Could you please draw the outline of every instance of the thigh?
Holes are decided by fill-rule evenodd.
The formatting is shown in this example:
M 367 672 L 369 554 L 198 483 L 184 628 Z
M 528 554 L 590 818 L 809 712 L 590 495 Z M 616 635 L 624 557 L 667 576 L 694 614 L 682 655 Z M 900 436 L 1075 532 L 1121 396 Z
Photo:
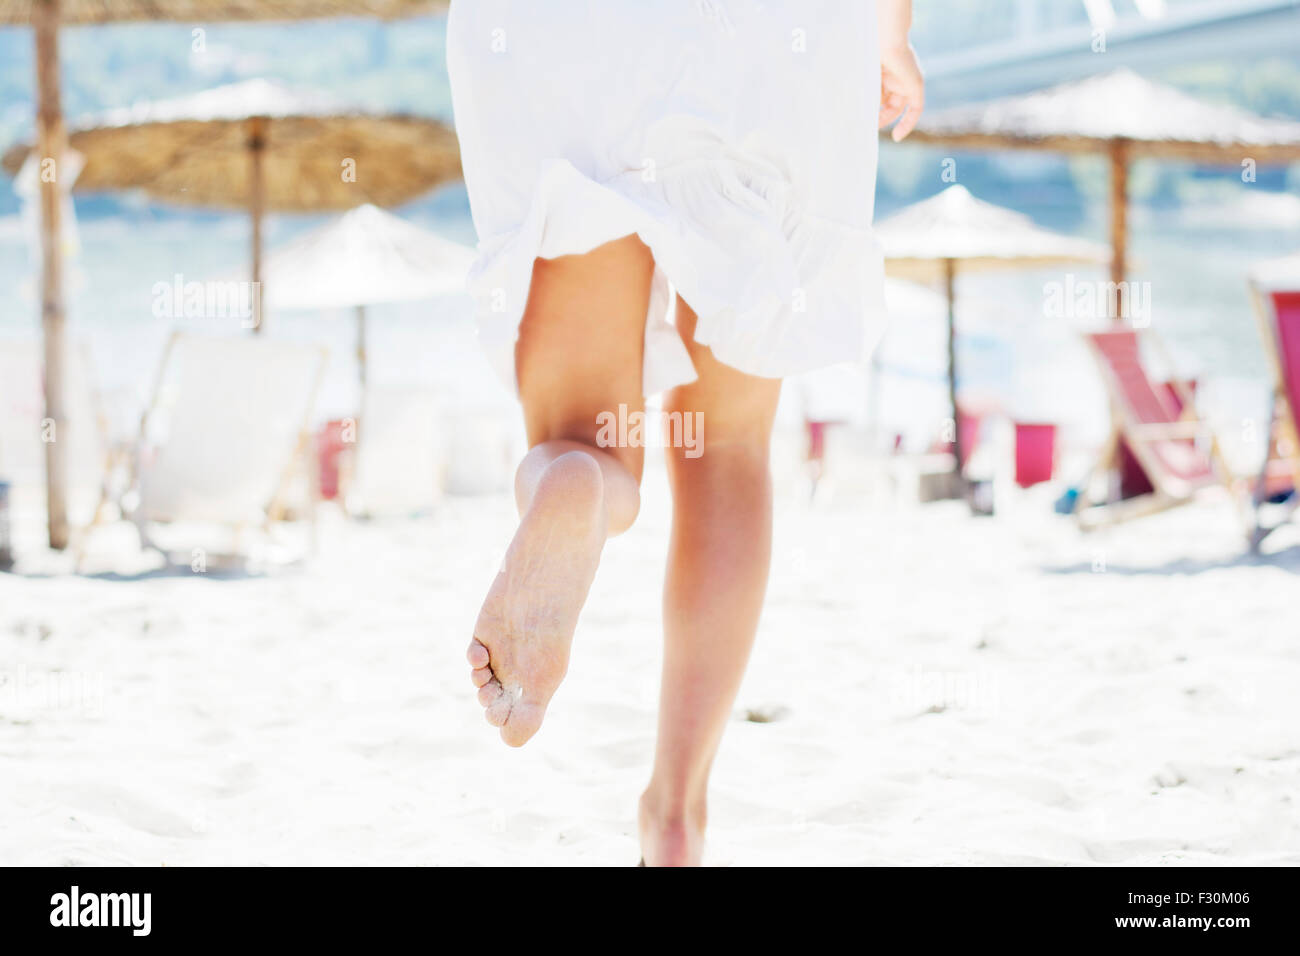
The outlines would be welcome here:
M 645 325 L 654 267 L 650 250 L 634 235 L 605 244 L 587 254 L 536 260 L 529 295 L 516 346 L 516 374 L 530 448 L 544 441 L 564 439 L 595 445 L 600 413 L 620 414 L 620 405 L 629 414 L 643 411 L 642 376 Z M 621 461 L 639 480 L 642 471 L 644 448 L 611 447 L 604 449 Z
M 698 378 L 695 382 L 673 389 L 665 399 L 665 411 L 698 414 L 703 428 L 703 458 L 707 459 L 709 447 L 745 446 L 766 456 L 781 388 L 781 379 L 753 376 L 724 364 L 714 357 L 711 349 L 694 341 L 696 315 L 679 296 L 676 308 L 676 326 L 697 370 Z M 670 451 L 669 460 L 685 457 Z

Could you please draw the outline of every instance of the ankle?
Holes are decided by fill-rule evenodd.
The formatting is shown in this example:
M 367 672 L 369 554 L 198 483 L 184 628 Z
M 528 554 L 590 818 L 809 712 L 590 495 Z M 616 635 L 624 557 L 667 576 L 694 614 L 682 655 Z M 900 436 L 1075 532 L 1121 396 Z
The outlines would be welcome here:
M 648 866 L 688 867 L 701 865 L 704 847 L 705 809 L 703 800 L 674 799 L 670 792 L 659 792 L 653 783 L 641 797 L 639 811 L 639 828 L 643 863 Z
M 670 828 L 683 828 L 703 832 L 707 822 L 707 803 L 706 796 L 702 789 L 698 792 L 692 792 L 686 787 L 663 787 L 652 781 L 640 798 L 640 812 L 643 820 L 661 829 Z

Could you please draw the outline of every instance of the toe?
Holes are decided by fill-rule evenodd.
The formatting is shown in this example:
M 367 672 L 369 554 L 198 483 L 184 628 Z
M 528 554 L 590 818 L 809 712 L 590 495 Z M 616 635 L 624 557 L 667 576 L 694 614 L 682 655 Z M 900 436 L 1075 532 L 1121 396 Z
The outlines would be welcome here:
M 500 691 L 500 687 L 494 683 L 487 687 L 497 686 L 498 694 L 490 704 L 486 705 L 485 716 L 489 724 L 496 727 L 501 727 L 505 725 L 510 715 L 512 701 L 510 695 Z
M 489 653 L 486 647 L 475 638 L 467 650 L 467 658 L 470 664 L 474 668 L 482 668 L 487 666 L 489 662 Z
M 471 670 L 471 679 L 475 687 L 482 687 L 494 677 L 493 672 L 488 666 Z
M 500 729 L 500 737 L 509 747 L 521 747 L 537 732 L 540 727 L 544 714 L 543 710 L 523 702 L 517 702 L 509 713 L 509 719 Z
M 484 707 L 490 707 L 502 694 L 502 688 L 499 682 L 494 679 L 479 688 L 477 698 L 480 705 Z

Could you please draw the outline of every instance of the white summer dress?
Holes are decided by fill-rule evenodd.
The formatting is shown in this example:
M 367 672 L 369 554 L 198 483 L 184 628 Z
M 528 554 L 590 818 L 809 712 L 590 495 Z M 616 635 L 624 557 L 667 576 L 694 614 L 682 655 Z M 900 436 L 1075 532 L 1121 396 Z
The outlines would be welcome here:
M 699 315 L 695 337 L 722 362 L 755 376 L 780 377 L 866 356 L 884 325 L 882 257 L 871 230 L 876 172 L 880 73 L 875 4 L 866 0 L 453 0 L 448 27 L 448 59 L 456 124 L 480 254 L 469 276 L 481 340 L 502 379 L 514 387 L 514 347 L 536 259 L 581 253 L 634 233 L 652 250 L 657 268 L 645 332 L 643 390 L 646 396 L 695 378 L 691 359 L 669 322 L 672 288 Z

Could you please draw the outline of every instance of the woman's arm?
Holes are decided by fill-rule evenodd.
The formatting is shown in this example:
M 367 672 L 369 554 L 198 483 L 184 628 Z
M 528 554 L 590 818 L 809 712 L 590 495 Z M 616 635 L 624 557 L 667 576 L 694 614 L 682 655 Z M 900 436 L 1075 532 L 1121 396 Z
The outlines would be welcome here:
M 924 78 L 908 38 L 912 17 L 912 0 L 877 0 L 878 25 L 881 51 L 882 83 L 879 125 L 881 129 L 898 119 L 891 138 L 896 142 L 900 141 L 914 129 L 924 107 Z

